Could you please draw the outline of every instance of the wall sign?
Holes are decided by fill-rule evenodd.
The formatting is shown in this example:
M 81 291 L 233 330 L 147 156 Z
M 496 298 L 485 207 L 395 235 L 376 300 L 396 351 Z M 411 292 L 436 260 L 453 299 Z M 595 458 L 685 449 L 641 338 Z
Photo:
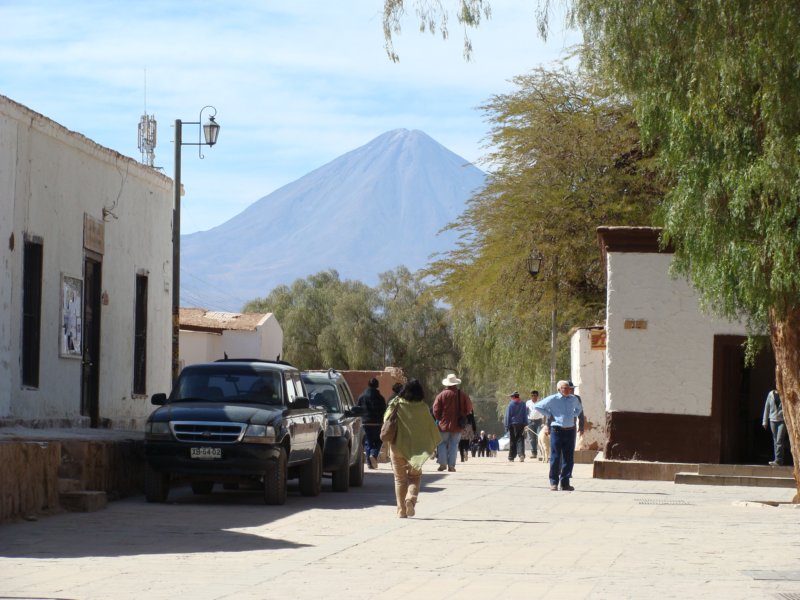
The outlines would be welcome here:
M 82 295 L 83 291 L 81 278 L 61 273 L 61 326 L 59 340 L 59 353 L 61 357 L 76 358 L 82 358 L 82 316 L 83 310 Z

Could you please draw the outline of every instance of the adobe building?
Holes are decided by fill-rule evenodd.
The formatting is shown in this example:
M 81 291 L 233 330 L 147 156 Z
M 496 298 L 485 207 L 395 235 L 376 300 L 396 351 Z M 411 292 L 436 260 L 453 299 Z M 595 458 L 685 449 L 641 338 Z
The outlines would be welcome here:
M 179 353 L 180 367 L 202 362 L 208 362 L 227 357 L 234 358 L 253 358 L 276 360 L 282 356 L 283 331 L 273 313 L 237 313 L 210 311 L 200 308 L 179 308 Z
M 659 248 L 660 229 L 644 227 L 599 227 L 598 236 L 607 278 L 606 329 L 590 328 L 576 331 L 572 338 L 573 378 L 583 399 L 589 421 L 599 424 L 591 440 L 604 448 L 605 459 L 701 463 L 766 464 L 771 458 L 771 437 L 761 428 L 764 400 L 774 385 L 775 360 L 769 347 L 761 352 L 752 366 L 745 365 L 743 345 L 747 337 L 744 323 L 727 321 L 701 311 L 698 295 L 686 279 L 670 277 L 671 250 Z
M 100 145 L 5 97 L 0 95 L 0 328 L 0 424 L 39 427 L 102 427 L 139 430 L 150 410 L 149 394 L 169 388 L 171 353 L 172 180 L 154 169 Z

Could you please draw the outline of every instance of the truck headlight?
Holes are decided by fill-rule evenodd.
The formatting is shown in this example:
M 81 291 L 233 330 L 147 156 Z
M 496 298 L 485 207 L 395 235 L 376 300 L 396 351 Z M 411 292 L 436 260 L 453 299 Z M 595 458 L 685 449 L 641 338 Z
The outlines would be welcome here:
M 171 439 L 171 434 L 170 428 L 168 422 L 147 422 L 145 426 L 145 439 L 158 440 Z
M 242 441 L 246 443 L 251 443 L 270 444 L 275 443 L 276 434 L 275 429 L 273 426 L 249 424 L 244 435 Z

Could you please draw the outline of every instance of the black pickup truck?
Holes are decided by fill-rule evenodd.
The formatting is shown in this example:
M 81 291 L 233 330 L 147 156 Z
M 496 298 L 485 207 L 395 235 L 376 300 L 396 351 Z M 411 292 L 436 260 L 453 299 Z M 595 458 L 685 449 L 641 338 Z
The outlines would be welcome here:
M 193 364 L 183 369 L 171 394 L 154 394 L 150 402 L 159 407 L 148 418 L 145 428 L 145 495 L 148 502 L 166 502 L 173 479 L 188 480 L 195 494 L 210 494 L 215 483 L 221 483 L 227 488 L 244 484 L 255 485 L 262 489 L 266 504 L 283 504 L 286 500 L 288 479 L 298 478 L 301 494 L 309 496 L 319 495 L 321 487 L 323 452 L 327 422 L 325 410 L 311 407 L 299 370 L 285 362 L 247 359 L 227 359 L 211 363 Z

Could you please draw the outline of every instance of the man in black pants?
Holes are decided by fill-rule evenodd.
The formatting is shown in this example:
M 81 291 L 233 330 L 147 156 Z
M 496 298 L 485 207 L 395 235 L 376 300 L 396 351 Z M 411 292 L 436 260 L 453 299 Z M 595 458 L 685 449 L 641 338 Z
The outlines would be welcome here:
M 374 469 L 378 467 L 378 457 L 382 443 L 380 436 L 380 431 L 387 406 L 386 401 L 378 389 L 379 383 L 375 377 L 368 381 L 368 386 L 358 398 L 358 405 L 366 411 L 363 420 L 365 435 L 364 445 L 369 468 Z

